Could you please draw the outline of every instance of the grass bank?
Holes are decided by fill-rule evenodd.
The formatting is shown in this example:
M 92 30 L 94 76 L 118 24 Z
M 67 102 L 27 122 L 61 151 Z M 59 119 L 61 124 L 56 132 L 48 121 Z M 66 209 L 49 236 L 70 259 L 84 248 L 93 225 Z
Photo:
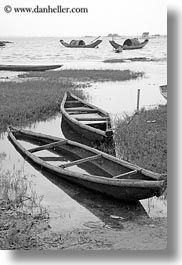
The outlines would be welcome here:
M 132 119 L 127 115 L 124 120 L 120 120 L 116 121 L 115 140 L 117 149 L 116 151 L 119 157 L 125 160 L 129 161 L 149 170 L 160 173 L 167 173 L 167 105 L 161 106 L 155 109 L 149 110 L 142 109 L 139 114 Z
M 95 82 L 116 81 L 124 81 L 132 79 L 136 79 L 144 76 L 144 72 L 135 72 L 128 70 L 80 70 L 82 69 L 77 70 L 69 69 L 70 70 L 50 71 L 51 72 L 38 73 L 32 72 L 27 75 L 23 75 L 26 77 L 30 77 L 28 78 L 35 77 L 39 77 L 43 79 L 54 80 L 63 80 L 77 82 Z
M 16 126 L 28 125 L 33 122 L 44 120 L 56 114 L 59 110 L 59 105 L 62 100 L 65 91 L 72 90 L 79 87 L 78 82 L 82 82 L 114 80 L 125 80 L 134 79 L 142 76 L 142 73 L 135 73 L 128 70 L 124 71 L 96 70 L 62 70 L 60 71 L 53 71 L 41 73 L 39 72 L 34 73 L 34 72 L 24 75 L 19 76 L 19 82 L 0 82 L 0 132 L 4 132 L 9 124 Z

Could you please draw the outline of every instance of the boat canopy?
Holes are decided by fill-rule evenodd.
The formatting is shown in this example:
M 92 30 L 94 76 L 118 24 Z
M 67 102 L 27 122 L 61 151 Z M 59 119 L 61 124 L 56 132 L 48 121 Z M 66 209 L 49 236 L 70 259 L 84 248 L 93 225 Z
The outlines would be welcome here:
M 123 44 L 123 45 L 132 46 L 136 46 L 140 44 L 139 40 L 137 39 L 139 38 L 135 38 L 131 39 L 126 39 Z
M 73 45 L 81 46 L 85 45 L 85 42 L 82 40 L 71 40 L 70 45 L 72 45 L 75 46 Z

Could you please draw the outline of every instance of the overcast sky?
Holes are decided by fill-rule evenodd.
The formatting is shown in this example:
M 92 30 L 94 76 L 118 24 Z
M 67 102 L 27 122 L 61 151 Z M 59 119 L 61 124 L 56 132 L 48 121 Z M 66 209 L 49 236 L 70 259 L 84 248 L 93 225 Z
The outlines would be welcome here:
M 112 33 L 117 33 L 121 35 L 141 35 L 144 31 L 148 31 L 151 34 L 167 34 L 167 8 L 165 0 L 109 0 L 50 0 L 0 0 L 0 37 L 7 36 L 68 36 L 99 35 L 103 36 Z M 19 13 L 15 13 L 13 8 L 24 7 L 36 8 L 38 4 L 39 8 L 49 7 L 54 8 L 59 5 L 63 8 L 67 7 L 70 8 L 87 8 L 89 13 Z M 4 9 L 7 5 L 12 7 L 11 13 L 6 13 Z

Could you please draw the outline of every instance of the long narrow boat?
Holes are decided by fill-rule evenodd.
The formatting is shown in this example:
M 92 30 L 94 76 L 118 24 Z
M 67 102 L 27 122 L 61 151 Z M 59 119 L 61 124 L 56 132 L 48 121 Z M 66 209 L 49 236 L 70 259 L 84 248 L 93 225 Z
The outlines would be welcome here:
M 95 149 L 82 144 L 65 139 L 32 132 L 11 127 L 8 127 L 8 138 L 12 143 L 18 152 L 33 165 L 34 165 L 42 170 L 43 169 L 52 174 L 92 190 L 115 198 L 123 201 L 130 202 L 162 195 L 166 188 L 167 182 L 167 178 L 162 175 L 149 171 Z M 34 145 L 27 148 L 27 142 L 31 143 Z M 94 174 L 91 172 L 97 172 Z
M 113 138 L 113 132 L 111 128 L 111 123 L 110 118 L 108 113 L 93 105 L 88 103 L 76 96 L 69 92 L 66 92 L 64 96 L 61 104 L 60 109 L 62 113 L 62 117 L 70 126 L 76 133 L 80 135 L 84 138 L 89 139 L 89 141 L 97 143 L 110 142 Z
M 24 71 L 44 71 L 56 69 L 61 67 L 64 65 L 0 65 L 0 71 L 19 71 L 23 72 Z
M 76 41 L 72 41 L 69 43 L 64 42 L 66 41 L 60 40 L 60 43 L 64 46 L 68 48 L 97 48 L 102 41 L 103 40 L 97 40 L 94 42 L 87 44 L 85 44 L 85 42 L 81 40 Z
M 127 50 L 140 49 L 144 47 L 149 41 L 147 38 L 146 40 L 143 40 L 145 41 L 139 43 L 136 45 L 132 45 L 131 41 L 130 43 L 128 40 L 128 44 L 131 43 L 129 44 L 131 45 L 127 45 L 127 39 L 123 44 L 123 45 L 117 43 L 113 40 L 109 41 L 110 43 L 114 48 L 114 49 L 118 50 L 119 49 Z
M 167 85 L 161 85 L 160 87 L 159 85 L 160 91 L 163 97 L 167 100 Z

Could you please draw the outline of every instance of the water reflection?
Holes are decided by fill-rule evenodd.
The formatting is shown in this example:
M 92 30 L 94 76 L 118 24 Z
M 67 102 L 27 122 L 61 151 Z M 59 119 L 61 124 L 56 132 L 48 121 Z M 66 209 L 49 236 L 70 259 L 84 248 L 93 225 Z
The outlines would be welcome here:
M 99 193 L 90 191 L 91 190 L 86 189 L 75 184 L 70 183 L 59 177 L 51 174 L 44 170 L 41 170 L 41 174 L 42 174 L 50 181 L 58 187 L 71 198 L 82 206 L 90 212 L 100 220 L 98 221 L 92 220 L 83 222 L 83 225 L 92 227 L 94 224 L 94 227 L 98 225 L 100 226 L 104 226 L 106 225 L 113 228 L 124 229 L 123 223 L 128 220 L 133 221 L 143 218 L 149 218 L 149 217 L 144 208 L 140 202 L 130 203 L 132 204 L 127 204 L 117 200 L 109 198 Z M 39 169 L 34 166 L 37 170 Z

